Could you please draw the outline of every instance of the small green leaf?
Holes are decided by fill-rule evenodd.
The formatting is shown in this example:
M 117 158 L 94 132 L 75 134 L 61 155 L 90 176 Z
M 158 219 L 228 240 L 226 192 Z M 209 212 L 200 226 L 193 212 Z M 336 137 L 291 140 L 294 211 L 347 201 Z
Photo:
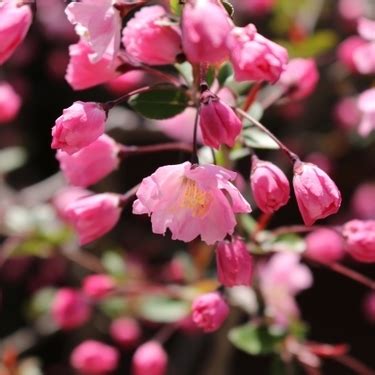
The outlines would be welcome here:
M 229 16 L 232 18 L 234 14 L 234 8 L 232 4 L 229 1 L 225 0 L 221 0 L 222 3 Z
M 212 66 L 210 66 L 207 72 L 206 77 L 206 81 L 209 87 L 211 87 L 211 86 L 214 81 L 216 73 L 215 68 Z
M 181 15 L 182 11 L 183 4 L 181 4 L 180 0 L 170 0 L 170 9 L 173 14 L 179 16 Z
M 246 214 L 241 214 L 239 218 L 241 225 L 241 226 L 248 234 L 252 233 L 255 229 L 257 225 L 257 221 L 250 215 Z
M 218 79 L 220 86 L 223 86 L 227 80 L 227 79 L 233 75 L 233 71 L 232 67 L 230 63 L 226 63 L 221 66 L 221 67 L 218 74 Z
M 185 110 L 188 104 L 189 100 L 185 90 L 172 86 L 157 89 L 157 88 L 147 92 L 132 96 L 127 103 L 136 111 L 147 118 L 156 119 L 164 119 L 173 117 Z
M 279 149 L 279 147 L 277 143 L 265 133 L 259 129 L 254 127 L 250 127 L 250 128 L 245 129 L 242 134 L 243 134 L 245 144 L 250 147 L 258 149 Z
M 24 149 L 20 147 L 10 147 L 0 150 L 0 174 L 5 174 L 19 168 L 24 165 L 27 159 L 26 153 Z
M 32 297 L 27 307 L 27 314 L 30 319 L 36 319 L 50 311 L 51 306 L 57 289 L 51 287 L 47 287 L 37 291 Z
M 107 272 L 111 275 L 117 278 L 124 278 L 126 271 L 126 266 L 124 258 L 121 254 L 115 251 L 107 251 L 103 254 L 102 259 L 102 263 Z
M 272 251 L 286 252 L 290 251 L 294 252 L 299 253 L 303 252 L 305 249 L 305 243 L 303 239 L 299 235 L 292 233 L 288 234 L 285 234 L 280 236 L 276 238 L 272 245 Z
M 112 297 L 100 302 L 99 306 L 102 311 L 108 316 L 111 318 L 116 318 L 126 313 L 128 305 L 126 299 L 123 297 Z

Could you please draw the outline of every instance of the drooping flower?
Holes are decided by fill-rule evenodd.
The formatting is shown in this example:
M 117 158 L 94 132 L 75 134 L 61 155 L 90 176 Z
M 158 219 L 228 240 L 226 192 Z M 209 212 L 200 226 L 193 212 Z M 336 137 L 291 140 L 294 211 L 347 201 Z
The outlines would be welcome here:
M 10 122 L 15 119 L 19 112 L 21 105 L 22 100 L 20 96 L 16 92 L 11 85 L 6 82 L 0 82 L 0 124 Z
M 369 135 L 375 128 L 375 88 L 372 88 L 365 91 L 359 96 L 357 104 L 358 108 L 362 115 L 361 121 L 359 125 L 358 131 L 361 136 L 365 137 Z
M 160 167 L 150 176 L 143 180 L 137 193 L 137 199 L 133 206 L 133 214 L 147 214 L 151 216 L 153 233 L 164 234 L 169 227 L 172 234 L 172 238 L 188 242 L 199 236 L 209 245 L 224 239 L 227 234 L 232 234 L 236 223 L 234 214 L 252 211 L 250 206 L 231 182 L 236 178 L 236 173 L 214 165 L 192 166 L 189 161 L 182 164 Z
M 162 346 L 156 341 L 148 341 L 139 347 L 136 351 L 133 357 L 132 362 L 132 374 L 135 375 L 162 375 L 166 374 L 168 362 L 168 357 Z

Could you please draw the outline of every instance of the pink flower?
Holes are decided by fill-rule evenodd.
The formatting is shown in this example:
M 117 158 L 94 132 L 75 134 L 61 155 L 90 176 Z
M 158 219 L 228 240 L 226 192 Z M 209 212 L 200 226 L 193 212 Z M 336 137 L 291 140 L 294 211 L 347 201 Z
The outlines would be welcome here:
M 178 25 L 173 25 L 169 19 L 164 8 L 158 5 L 144 7 L 139 11 L 135 15 L 127 24 L 123 31 L 123 37 L 122 41 L 128 54 L 135 59 L 143 63 L 151 65 L 159 65 L 174 64 L 176 57 L 181 51 L 181 40 L 180 31 Z
M 122 22 L 120 13 L 113 5 L 113 0 L 102 0 L 98 1 L 92 0 L 82 0 L 84 1 L 71 3 L 66 7 L 65 12 L 70 22 L 75 25 L 77 34 L 87 41 L 93 51 L 89 54 L 89 58 L 92 63 L 96 63 L 106 54 L 111 57 L 112 62 L 115 59 L 120 45 L 120 37 Z
M 240 133 L 242 128 L 242 123 L 231 107 L 229 107 L 226 103 L 222 101 L 214 94 L 207 90 L 201 96 L 200 119 L 200 129 L 201 127 L 203 141 L 205 145 L 218 149 L 222 143 L 230 147 L 233 147 L 236 139 Z
M 19 6 L 18 2 L 13 0 L 6 0 L 1 2 L 0 7 L 0 65 L 9 59 L 16 49 L 23 41 L 27 33 L 32 22 L 32 13 L 30 7 L 26 5 Z
M 238 0 L 235 2 L 235 6 L 238 6 L 241 10 L 246 11 L 256 16 L 260 16 L 265 14 L 272 10 L 272 9 L 275 4 L 275 0 Z
M 184 51 L 189 61 L 193 63 L 216 63 L 220 62 L 226 58 L 228 54 L 226 46 L 226 38 L 232 27 L 232 24 L 223 6 L 216 0 L 197 0 L 194 2 L 187 2 L 184 6 L 182 18 L 182 42 Z M 210 22 L 206 21 L 209 16 Z
M 299 100 L 305 98 L 311 94 L 314 90 L 318 82 L 319 78 L 319 73 L 315 61 L 312 59 L 307 59 L 297 58 L 289 61 L 286 67 L 286 70 L 281 74 L 279 84 L 284 87 L 290 99 Z
M 344 225 L 342 233 L 346 240 L 347 245 L 346 249 L 350 255 L 357 260 L 361 262 L 371 263 L 375 262 L 375 220 L 362 221 L 360 220 L 353 220 L 348 222 Z
M 88 375 L 103 375 L 113 371 L 117 368 L 119 360 L 119 352 L 113 347 L 94 340 L 86 340 L 76 347 L 71 354 L 70 362 L 73 368 L 83 374 Z
M 112 321 L 110 328 L 110 334 L 113 340 L 114 340 L 122 347 L 126 349 L 134 347 L 140 339 L 141 335 L 141 329 L 138 323 L 135 319 L 129 318 L 120 318 Z
M 69 183 L 76 186 L 86 187 L 99 181 L 116 169 L 119 165 L 119 156 L 118 158 L 119 147 L 115 141 L 107 135 L 103 134 L 96 140 L 86 147 L 71 155 L 61 150 L 58 150 L 56 156 L 60 164 L 60 167 Z
M 258 33 L 254 25 L 250 24 L 243 28 L 235 27 L 228 36 L 227 41 L 227 46 L 230 52 L 230 59 L 233 65 L 236 81 L 245 81 L 249 80 L 254 81 L 268 81 L 272 83 L 276 82 L 280 77 L 281 73 L 285 70 L 288 58 L 288 54 L 285 48 L 267 39 Z
M 330 263 L 335 262 L 339 260 L 343 257 L 344 253 L 344 244 L 342 236 L 333 230 L 325 229 L 319 229 L 312 232 L 306 236 L 306 255 L 311 258 L 318 261 L 325 263 Z
M 87 146 L 103 134 L 105 128 L 106 114 L 104 110 L 99 104 L 92 102 L 84 102 L 78 101 L 73 103 L 73 105 L 63 110 L 63 114 L 56 120 L 55 125 L 52 130 L 52 136 L 53 138 L 51 147 L 54 149 L 61 149 L 67 153 L 72 154 Z
M 112 229 L 117 223 L 120 217 L 121 212 L 121 208 L 119 207 L 120 199 L 118 195 L 109 193 L 104 193 L 81 198 L 74 201 L 67 206 L 66 213 L 68 220 L 75 228 L 79 237 L 79 243 L 82 245 L 89 243 L 101 237 Z
M 299 209 L 306 225 L 312 225 L 316 220 L 325 218 L 330 215 L 334 214 L 339 210 L 341 203 L 341 194 L 337 187 L 330 177 L 322 170 L 313 164 L 297 161 L 294 165 L 294 170 L 293 185 Z
M 375 219 L 375 184 L 371 183 L 367 183 L 359 186 L 355 191 L 353 195 L 351 205 L 356 217 L 366 220 L 371 219 Z
M 357 71 L 362 74 L 375 74 L 375 41 L 369 42 L 361 46 L 356 49 L 353 55 L 353 62 L 355 66 Z
M 59 327 L 65 329 L 72 329 L 78 327 L 82 325 L 89 320 L 91 313 L 91 309 L 87 302 L 85 298 L 80 292 L 70 288 L 61 288 L 56 294 L 52 304 L 52 308 L 51 312 L 54 320 Z
M 115 287 L 115 283 L 112 277 L 104 274 L 97 274 L 95 275 L 90 275 L 84 278 L 82 287 L 82 291 L 86 296 L 95 300 L 99 300 L 108 296 L 112 292 L 114 291 Z
M 139 347 L 136 351 L 133 357 L 132 364 L 132 375 L 162 375 L 166 374 L 168 362 L 168 358 L 166 353 L 161 345 L 156 341 L 148 341 Z
M 236 238 L 231 241 L 222 241 L 218 243 L 216 250 L 216 263 L 218 275 L 218 279 L 221 284 L 227 287 L 231 287 L 241 285 L 249 286 L 251 281 L 253 266 L 252 258 L 248 250 L 247 250 L 245 242 L 239 238 Z
M 365 315 L 365 316 L 370 323 L 375 324 L 375 292 L 369 292 L 365 297 L 363 301 L 363 311 Z
M 365 91 L 359 96 L 357 104 L 359 110 L 362 114 L 362 118 L 358 130 L 359 134 L 364 137 L 369 135 L 375 128 L 375 88 L 372 88 Z
M 253 161 L 250 179 L 254 199 L 258 207 L 265 213 L 271 214 L 278 210 L 282 206 L 286 205 L 290 197 L 290 190 L 289 183 L 287 178 L 280 168 L 270 162 L 260 160 L 256 157 L 253 157 Z
M 199 327 L 205 332 L 213 332 L 219 329 L 222 325 L 226 319 L 229 314 L 229 307 L 221 296 L 217 292 L 213 292 L 202 295 L 198 297 L 193 301 L 192 308 L 192 318 L 195 324 Z
M 0 123 L 6 123 L 10 122 L 16 118 L 19 112 L 21 105 L 21 99 L 19 95 L 15 91 L 12 86 L 5 82 L 0 82 Z
M 345 97 L 338 102 L 335 107 L 334 112 L 334 116 L 339 126 L 345 130 L 349 130 L 356 129 L 360 121 L 361 114 L 357 106 L 357 98 L 353 97 Z
M 357 36 L 351 36 L 344 40 L 338 47 L 337 52 L 337 56 L 341 63 L 348 69 L 352 72 L 357 72 L 357 65 L 354 60 L 355 52 L 361 47 L 367 44 L 361 37 Z
M 137 199 L 133 206 L 133 214 L 148 214 L 151 218 L 153 233 L 164 234 L 169 227 L 173 239 L 181 240 L 187 242 L 191 241 L 199 235 L 208 245 L 224 239 L 227 234 L 232 234 L 236 224 L 235 213 L 251 212 L 250 206 L 235 187 L 229 182 L 235 179 L 236 173 L 214 165 L 192 166 L 189 161 L 182 164 L 160 167 L 150 177 L 144 178 L 137 193 Z
M 360 36 L 369 41 L 375 41 L 375 21 L 364 17 L 363 16 L 360 20 L 359 18 L 358 27 L 358 32 Z
M 105 54 L 93 64 L 89 59 L 89 55 L 93 52 L 91 48 L 86 41 L 81 40 L 79 43 L 71 45 L 69 48 L 70 61 L 65 76 L 66 80 L 74 90 L 83 90 L 106 82 L 115 78 L 120 75 L 116 70 L 118 64 L 115 65 L 110 62 L 112 62 L 111 57 Z
M 338 6 L 338 10 L 342 18 L 347 21 L 352 23 L 355 22 L 361 17 L 365 14 L 367 6 L 368 6 L 367 1 L 369 0 L 355 0 L 357 1 L 349 0 L 339 0 Z

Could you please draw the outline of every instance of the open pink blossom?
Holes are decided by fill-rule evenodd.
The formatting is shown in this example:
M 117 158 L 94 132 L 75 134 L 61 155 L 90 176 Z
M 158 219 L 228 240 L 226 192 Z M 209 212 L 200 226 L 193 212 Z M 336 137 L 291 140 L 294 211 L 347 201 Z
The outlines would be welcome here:
M 167 371 L 168 359 L 167 354 L 159 342 L 155 341 L 148 341 L 139 347 L 135 352 L 132 361 L 132 375 L 165 375 Z
M 86 102 L 76 101 L 69 107 L 63 110 L 63 114 L 56 120 L 55 125 L 52 129 L 52 136 L 53 138 L 51 147 L 54 149 L 60 149 L 70 154 L 72 154 L 89 145 L 104 133 L 106 117 L 106 113 L 101 105 L 93 102 Z
M 362 115 L 361 121 L 359 125 L 358 131 L 361 136 L 365 137 L 369 135 L 375 128 L 375 88 L 372 88 L 365 91 L 359 96 L 357 104 L 358 108 Z
M 303 219 L 306 225 L 312 225 L 316 220 L 325 218 L 330 215 L 334 214 L 339 210 L 341 203 L 341 194 L 336 185 L 326 173 L 314 164 L 297 161 L 294 165 L 294 170 L 293 185 L 299 209 Z
M 22 101 L 20 96 L 16 93 L 12 86 L 6 82 L 0 82 L 0 124 L 10 122 L 14 120 L 18 114 L 21 106 Z
M 362 38 L 356 35 L 349 37 L 339 44 L 337 51 L 337 56 L 339 60 L 349 71 L 354 72 L 358 72 L 357 65 L 354 59 L 355 54 L 358 49 L 363 46 L 367 45 L 366 41 Z
M 354 193 L 352 198 L 351 205 L 353 211 L 356 217 L 364 220 L 375 219 L 375 183 L 364 183 L 357 187 Z
M 127 349 L 134 347 L 140 339 L 141 335 L 141 328 L 139 324 L 135 319 L 131 318 L 127 318 L 119 318 L 112 321 L 110 328 L 110 334 L 113 340 L 115 340 L 122 348 Z
M 107 135 L 103 134 L 96 140 L 86 147 L 71 155 L 64 151 L 60 150 L 57 151 L 56 157 L 59 161 L 60 167 L 69 183 L 76 186 L 86 187 L 99 181 L 117 168 L 119 164 L 119 156 L 118 158 L 119 146 L 115 141 Z
M 236 173 L 214 165 L 192 166 L 189 161 L 182 164 L 160 167 L 151 176 L 144 179 L 137 192 L 137 199 L 133 206 L 133 214 L 147 214 L 151 216 L 153 233 L 164 234 L 169 227 L 172 234 L 172 238 L 188 242 L 199 236 L 209 245 L 224 239 L 227 234 L 232 234 L 236 224 L 235 213 L 251 212 L 250 206 L 237 189 L 231 182 L 236 178 Z
M 344 225 L 342 233 L 346 240 L 347 245 L 346 249 L 351 256 L 360 262 L 373 263 L 375 262 L 375 220 L 369 220 L 365 221 L 357 220 L 351 220 Z
M 119 207 L 120 199 L 118 195 L 109 193 L 102 193 L 78 199 L 69 204 L 66 209 L 66 216 L 68 220 L 74 227 L 79 237 L 79 241 L 81 245 L 89 243 L 101 237 L 112 229 L 117 223 L 120 217 L 121 212 L 121 208 Z
M 168 18 L 167 13 L 163 7 L 156 5 L 143 7 L 140 11 L 136 12 L 134 17 L 127 23 L 123 31 L 123 36 L 122 41 L 125 47 L 126 51 L 131 57 L 140 62 L 151 65 L 157 65 L 174 64 L 176 57 L 181 51 L 181 33 L 178 25 L 171 22 Z
M 282 72 L 286 69 L 286 65 L 288 60 L 288 54 L 285 48 L 273 42 L 259 34 L 252 23 L 247 26 L 242 28 L 238 27 L 233 28 L 227 39 L 227 46 L 230 52 L 230 59 L 233 65 L 236 80 L 241 81 L 268 81 L 272 83 L 276 82 L 279 78 Z
M 114 6 L 114 0 L 83 0 L 79 2 L 72 2 L 66 7 L 65 12 L 70 22 L 75 26 L 77 34 L 87 41 L 93 51 L 89 56 L 90 62 L 97 63 L 107 53 L 114 62 L 120 45 L 120 37 L 122 22 L 120 13 Z
M 118 365 L 119 359 L 119 352 L 113 347 L 95 340 L 86 340 L 76 347 L 71 354 L 70 361 L 73 368 L 82 374 L 89 375 L 105 375 L 115 370 Z
M 32 11 L 28 5 L 20 5 L 16 0 L 5 0 L 0 3 L 0 65 L 7 61 L 24 39 L 29 29 L 32 22 Z
M 226 46 L 226 38 L 232 27 L 232 23 L 226 11 L 219 1 L 215 0 L 197 0 L 193 2 L 188 2 L 184 5 L 182 19 L 182 42 L 184 51 L 189 61 L 193 63 L 217 63 L 222 61 L 227 57 L 228 53 Z M 207 22 L 207 17 L 209 17 L 210 22 Z
M 114 280 L 111 276 L 104 274 L 96 274 L 94 275 L 90 275 L 84 278 L 82 285 L 82 291 L 86 296 L 95 300 L 99 300 L 108 296 L 110 293 L 114 291 L 116 285 Z

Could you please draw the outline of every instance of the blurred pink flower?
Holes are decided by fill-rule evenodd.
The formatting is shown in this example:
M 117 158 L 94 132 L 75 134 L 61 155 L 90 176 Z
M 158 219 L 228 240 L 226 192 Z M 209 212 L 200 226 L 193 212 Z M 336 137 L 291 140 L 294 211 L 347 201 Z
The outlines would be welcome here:
M 333 115 L 338 125 L 345 130 L 353 130 L 357 128 L 361 118 L 361 114 L 357 106 L 357 98 L 353 97 L 346 97 L 341 99 L 335 106 Z
M 236 173 L 214 165 L 192 165 L 189 161 L 182 164 L 160 167 L 150 177 L 144 178 L 137 192 L 137 199 L 133 206 L 133 214 L 148 214 L 151 218 L 153 233 L 164 234 L 169 227 L 172 234 L 172 238 L 188 242 L 199 236 L 209 245 L 224 239 L 227 234 L 232 234 L 236 224 L 235 213 L 251 212 L 250 206 L 231 182 L 236 178 Z
M 234 3 L 236 10 L 238 7 L 241 11 L 245 12 L 249 12 L 252 15 L 257 16 L 261 16 L 271 11 L 277 0 L 236 0 Z
M 365 40 L 360 37 L 356 35 L 355 36 L 351 36 L 346 39 L 340 43 L 337 49 L 337 57 L 342 64 L 351 72 L 358 72 L 357 65 L 354 60 L 355 52 L 361 47 L 367 44 Z
M 133 348 L 137 344 L 140 339 L 141 335 L 141 328 L 136 320 L 132 318 L 119 318 L 112 321 L 110 328 L 110 334 L 113 340 L 117 342 L 122 348 L 126 349 Z
M 368 18 L 363 17 L 359 19 L 358 26 L 358 32 L 361 37 L 369 41 L 375 41 L 375 20 L 368 19 Z
M 360 17 L 364 16 L 364 15 L 366 11 L 367 4 L 367 0 L 355 0 L 357 1 L 349 0 L 339 0 L 338 5 L 338 10 L 340 15 L 345 21 L 353 23 L 356 23 Z
M 135 351 L 132 362 L 132 375 L 163 375 L 167 373 L 168 358 L 167 354 L 164 350 L 162 346 L 156 341 L 148 341 L 142 345 Z
M 360 219 L 366 220 L 371 219 L 375 219 L 375 183 L 365 183 L 358 186 L 354 193 L 352 198 L 351 205 L 353 211 L 356 217 Z
M 111 276 L 104 274 L 97 274 L 93 275 L 86 276 L 83 280 L 82 285 L 82 291 L 86 296 L 95 300 L 99 300 L 106 297 L 114 291 L 116 285 L 114 280 Z
M 359 125 L 358 131 L 361 136 L 365 137 L 369 135 L 375 128 L 375 88 L 372 88 L 365 91 L 359 96 L 357 104 L 358 108 L 362 115 L 361 121 Z
M 375 41 L 369 42 L 357 48 L 354 52 L 353 58 L 353 62 L 355 66 L 357 71 L 362 74 L 375 74 Z
M 316 165 L 321 169 L 328 174 L 332 173 L 333 168 L 333 164 L 329 157 L 324 154 L 325 153 L 319 152 L 312 152 L 305 157 L 306 162 L 308 162 Z
M 4 81 L 0 83 L 0 124 L 10 122 L 14 120 L 17 116 L 21 107 L 22 101 L 21 97 L 18 95 L 11 85 Z
M 375 292 L 369 292 L 365 297 L 363 301 L 363 311 L 365 316 L 370 323 L 375 324 Z

